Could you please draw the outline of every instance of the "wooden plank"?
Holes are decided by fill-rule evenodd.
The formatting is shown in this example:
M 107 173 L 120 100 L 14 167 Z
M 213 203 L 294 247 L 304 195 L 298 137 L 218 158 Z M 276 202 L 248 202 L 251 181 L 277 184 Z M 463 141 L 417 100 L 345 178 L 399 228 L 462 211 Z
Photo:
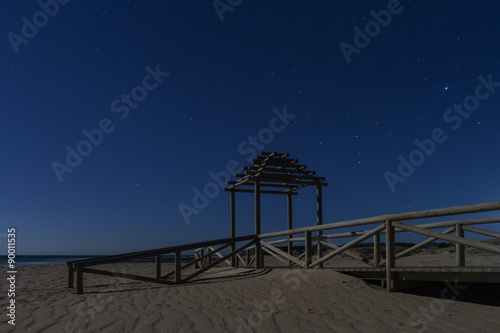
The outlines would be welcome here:
M 324 262 L 341 253 L 353 246 L 365 240 L 384 229 L 386 225 L 381 225 L 367 233 L 355 239 L 340 247 L 339 249 L 335 250 L 328 254 L 324 256 L 320 259 L 314 262 L 310 265 L 310 267 L 314 267 L 318 265 L 322 262 Z
M 262 246 L 287 259 L 302 267 L 304 267 L 304 263 L 298 259 L 279 249 L 263 241 L 260 241 L 262 245 Z
M 500 247 L 495 246 L 480 242 L 466 239 L 450 235 L 446 235 L 435 231 L 424 229 L 417 227 L 397 222 L 393 222 L 393 226 L 403 229 L 428 236 L 433 237 L 455 243 L 459 243 L 468 246 L 473 247 L 500 254 Z

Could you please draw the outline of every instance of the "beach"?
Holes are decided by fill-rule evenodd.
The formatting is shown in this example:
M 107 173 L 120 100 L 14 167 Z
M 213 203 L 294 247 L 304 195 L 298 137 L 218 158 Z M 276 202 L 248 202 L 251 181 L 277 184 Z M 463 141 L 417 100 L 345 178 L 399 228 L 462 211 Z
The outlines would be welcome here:
M 420 291 L 390 293 L 378 286 L 325 268 L 313 270 L 270 268 L 258 269 L 218 267 L 191 283 L 171 286 L 89 274 L 85 274 L 85 294 L 76 296 L 75 289 L 67 288 L 67 267 L 63 265 L 18 266 L 16 293 L 16 326 L 9 325 L 5 314 L 7 305 L 2 297 L 2 332 L 497 332 L 500 325 L 500 302 L 492 294 L 499 292 L 498 285 L 478 286 L 436 284 Z M 102 267 L 118 272 L 154 274 L 154 263 L 125 263 L 106 265 Z M 408 263 L 442 262 L 454 256 L 446 253 L 432 255 L 425 253 L 402 259 Z M 469 255 L 469 260 L 484 264 L 500 265 L 498 256 Z M 332 259 L 329 265 L 347 264 L 351 259 L 341 257 Z M 266 257 L 266 263 L 272 268 L 272 259 Z

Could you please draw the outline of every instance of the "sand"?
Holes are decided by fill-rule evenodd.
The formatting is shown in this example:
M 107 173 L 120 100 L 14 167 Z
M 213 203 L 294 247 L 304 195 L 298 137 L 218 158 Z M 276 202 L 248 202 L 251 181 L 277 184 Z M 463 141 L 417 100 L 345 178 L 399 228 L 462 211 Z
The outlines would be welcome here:
M 261 270 L 218 268 L 198 281 L 184 285 L 170 286 L 89 274 L 85 274 L 85 295 L 76 295 L 75 290 L 67 288 L 66 265 L 18 267 L 16 327 L 7 324 L 4 282 L 1 289 L 3 313 L 0 322 L 1 332 L 498 332 L 500 325 L 500 306 L 498 286 L 447 286 L 443 284 L 434 285 L 420 291 L 388 293 L 380 287 L 368 284 L 361 280 L 329 270 L 265 269 Z M 141 270 L 152 273 L 154 264 L 113 264 L 106 267 L 116 271 L 137 272 Z M 449 254 L 414 256 L 413 262 L 429 260 L 433 263 L 448 259 Z M 454 292 L 460 294 L 455 301 L 440 298 L 443 293 L 448 298 L 455 298 Z M 498 262 L 498 255 L 491 260 Z

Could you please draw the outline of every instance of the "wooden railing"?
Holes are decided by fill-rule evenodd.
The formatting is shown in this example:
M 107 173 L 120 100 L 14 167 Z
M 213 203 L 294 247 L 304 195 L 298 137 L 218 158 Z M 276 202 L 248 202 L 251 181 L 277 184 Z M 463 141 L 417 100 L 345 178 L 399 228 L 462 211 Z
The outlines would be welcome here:
M 500 201 L 480 204 L 454 207 L 415 212 L 386 215 L 314 226 L 269 233 L 258 235 L 262 250 L 275 257 L 285 264 L 297 265 L 306 269 L 317 267 L 322 267 L 323 263 L 340 254 L 346 254 L 373 267 L 386 266 L 386 283 L 388 291 L 392 291 L 393 272 L 396 260 L 438 239 L 455 243 L 457 248 L 456 255 L 457 266 L 465 266 L 465 256 L 464 245 L 500 254 L 500 247 L 485 243 L 464 238 L 464 232 L 467 231 L 500 239 L 500 233 L 473 227 L 471 225 L 491 223 L 500 223 L 500 217 L 490 217 L 470 219 L 464 219 L 415 225 L 401 223 L 401 221 L 467 214 L 500 210 Z M 399 232 L 412 232 L 430 237 L 428 239 L 400 253 L 395 254 L 395 235 Z M 274 244 L 287 243 L 289 236 L 301 234 L 305 236 L 297 238 L 290 238 L 294 242 L 304 242 L 304 251 L 298 258 L 280 249 Z M 356 245 L 372 237 L 374 241 L 373 261 L 349 250 Z M 354 231 L 324 235 L 325 231 L 374 224 L 378 225 L 370 230 Z M 339 246 L 326 242 L 327 239 L 353 237 L 357 237 L 343 246 Z M 380 234 L 385 234 L 386 259 L 381 262 L 380 247 Z M 316 250 L 316 258 L 313 259 L 314 248 L 322 246 L 334 249 L 330 253 L 323 254 Z M 287 236 L 287 238 L 268 242 L 265 239 Z M 441 233 L 429 229 L 443 228 L 449 228 Z M 455 231 L 455 236 L 449 235 Z
M 325 262 L 340 254 L 344 254 L 361 261 L 372 267 L 385 266 L 387 290 L 392 291 L 393 271 L 397 260 L 422 247 L 439 239 L 456 243 L 456 266 L 465 266 L 465 251 L 464 245 L 500 254 L 500 247 L 486 243 L 463 238 L 466 231 L 500 239 L 500 233 L 470 226 L 491 223 L 500 223 L 500 217 L 488 217 L 456 220 L 414 225 L 406 224 L 401 221 L 477 213 L 500 210 L 500 202 L 486 203 L 422 211 L 379 216 L 300 228 L 270 233 L 215 240 L 184 245 L 85 260 L 81 260 L 68 262 L 68 287 L 74 288 L 74 275 L 76 271 L 77 294 L 83 293 L 83 274 L 87 273 L 112 276 L 166 284 L 175 284 L 188 282 L 207 270 L 225 262 L 230 266 L 237 266 L 263 268 L 263 252 L 273 256 L 288 266 L 296 265 L 306 269 L 321 268 Z M 121 262 L 155 257 L 156 272 L 155 277 L 129 274 L 99 270 L 91 267 L 104 264 Z M 412 232 L 430 237 L 424 241 L 396 254 L 395 249 L 395 235 L 400 232 Z M 349 250 L 353 247 L 373 236 L 373 259 L 371 260 Z M 175 269 L 162 276 L 162 257 L 166 254 L 175 254 Z M 323 233 L 329 230 L 357 227 L 366 225 L 376 225 L 374 229 L 328 234 Z M 326 241 L 329 239 L 346 238 L 347 237 L 357 237 L 340 247 Z M 290 245 L 297 242 L 304 243 L 304 252 L 295 257 Z M 381 260 L 381 248 L 380 237 L 385 233 L 386 260 Z M 194 258 L 185 262 L 181 261 L 184 251 L 194 251 Z M 287 252 L 275 246 L 282 243 L 288 244 Z M 183 270 L 191 266 L 195 271 L 183 275 Z M 324 247 L 330 247 L 333 251 L 324 253 L 320 250 Z M 430 230 L 437 228 L 449 228 L 442 232 Z M 229 248 L 229 254 L 223 254 L 222 251 Z M 286 237 L 276 240 L 266 241 L 278 237 Z M 236 243 L 245 243 L 237 248 Z M 295 235 L 304 235 L 301 237 L 292 237 Z M 312 256 L 316 248 L 315 258 Z
M 188 282 L 202 273 L 232 257 L 256 243 L 257 239 L 255 235 L 222 239 L 163 248 L 145 251 L 103 257 L 91 259 L 74 261 L 67 262 L 68 270 L 68 287 L 74 288 L 74 273 L 76 273 L 77 294 L 83 294 L 83 274 L 86 273 L 111 276 L 165 284 L 176 284 Z M 122 273 L 90 268 L 91 267 L 106 264 L 130 261 L 145 258 L 155 258 L 156 273 L 154 277 Z M 162 276 L 162 255 L 174 254 L 175 269 Z M 182 252 L 195 250 L 199 248 L 210 248 L 202 255 L 194 258 L 186 263 L 182 262 Z M 193 265 L 195 268 L 194 272 L 190 272 L 187 276 L 183 275 L 183 270 Z M 230 253 L 223 255 L 219 252 L 229 247 L 234 248 Z M 237 248 L 235 243 L 245 243 Z M 218 254 L 218 258 L 212 258 Z

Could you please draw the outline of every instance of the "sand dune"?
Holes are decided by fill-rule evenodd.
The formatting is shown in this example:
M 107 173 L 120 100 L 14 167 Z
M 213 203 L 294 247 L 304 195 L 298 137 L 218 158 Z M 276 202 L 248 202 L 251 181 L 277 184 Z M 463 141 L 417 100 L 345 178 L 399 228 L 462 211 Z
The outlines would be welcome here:
M 103 276 L 85 275 L 85 295 L 76 295 L 75 290 L 66 288 L 66 267 L 62 265 L 19 267 L 16 328 L 7 324 L 4 315 L 1 320 L 2 332 L 424 332 L 497 332 L 500 325 L 500 307 L 467 302 L 442 300 L 438 297 L 426 297 L 403 292 L 389 293 L 378 287 L 367 284 L 361 280 L 328 270 L 264 269 L 258 270 L 242 269 L 232 272 L 224 268 L 211 273 L 199 281 L 179 286 L 167 286 Z M 131 272 L 142 270 L 153 271 L 153 264 L 112 264 L 114 270 Z M 447 291 L 447 297 L 453 296 L 452 291 Z M 7 304 L 2 300 L 2 309 Z

